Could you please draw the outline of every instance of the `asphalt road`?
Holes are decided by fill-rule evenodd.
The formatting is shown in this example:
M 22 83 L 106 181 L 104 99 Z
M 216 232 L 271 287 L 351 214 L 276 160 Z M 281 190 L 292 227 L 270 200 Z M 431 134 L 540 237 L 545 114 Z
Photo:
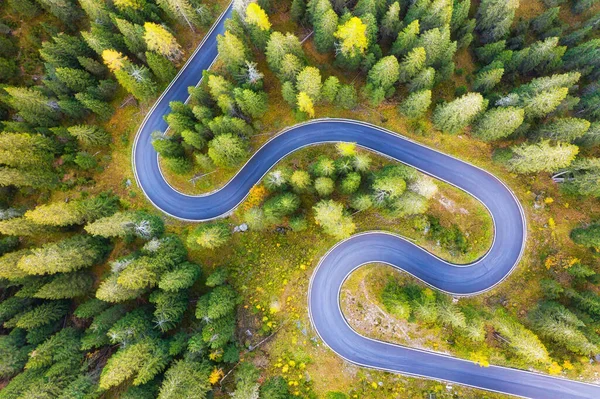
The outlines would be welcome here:
M 220 190 L 205 196 L 189 196 L 178 192 L 166 183 L 159 169 L 157 155 L 151 144 L 151 132 L 167 130 L 163 116 L 169 112 L 169 102 L 187 100 L 187 87 L 197 85 L 204 69 L 208 69 L 217 55 L 216 36 L 222 33 L 224 21 L 231 13 L 229 8 L 149 113 L 137 135 L 133 151 L 133 166 L 138 184 L 155 207 L 172 216 L 189 221 L 204 221 L 225 216 L 241 203 L 251 189 L 274 164 L 287 155 L 305 146 L 338 141 L 352 142 L 412 166 L 432 176 L 445 181 L 473 195 L 487 207 L 494 220 L 495 238 L 489 252 L 478 261 L 468 265 L 453 265 L 442 260 L 398 236 L 383 232 L 370 232 L 357 235 L 339 243 L 324 256 L 312 277 L 309 294 L 309 310 L 313 326 L 327 346 L 348 361 L 362 366 L 447 381 L 519 396 L 535 398 L 600 398 L 600 386 L 588 384 L 502 367 L 480 367 L 474 363 L 432 352 L 418 350 L 377 341 L 361 336 L 349 327 L 339 307 L 339 291 L 346 277 L 356 268 L 366 263 L 383 262 L 407 272 L 435 288 L 457 295 L 471 295 L 485 291 L 501 282 L 518 263 L 526 241 L 525 219 L 519 202 L 502 182 L 484 170 L 380 128 L 355 121 L 330 119 L 318 120 L 290 128 L 268 142 L 242 167 L 237 175 Z

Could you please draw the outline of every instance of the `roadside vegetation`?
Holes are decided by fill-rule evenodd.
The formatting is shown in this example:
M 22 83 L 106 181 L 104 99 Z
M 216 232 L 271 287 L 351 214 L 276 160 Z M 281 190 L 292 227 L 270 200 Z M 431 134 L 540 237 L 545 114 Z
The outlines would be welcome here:
M 300 149 L 273 167 L 229 219 L 194 225 L 172 220 L 150 207 L 135 184 L 130 165 L 131 144 L 144 115 L 227 4 L 226 0 L 8 0 L 0 7 L 0 376 L 0 399 L 43 398 L 310 398 L 471 397 L 483 394 L 471 389 L 363 369 L 345 363 L 326 348 L 313 331 L 306 311 L 308 280 L 320 257 L 338 241 L 357 232 L 377 229 L 398 233 L 446 260 L 465 264 L 485 254 L 494 235 L 490 216 L 482 205 L 462 191 L 346 142 Z M 598 286 L 600 238 L 600 118 L 600 5 L 597 0 L 483 1 L 458 0 L 258 1 L 234 0 L 234 14 L 218 40 L 219 58 L 198 87 L 189 88 L 189 102 L 172 102 L 167 135 L 156 131 L 152 140 L 169 183 L 189 194 L 207 193 L 224 185 L 262 144 L 288 126 L 320 117 L 346 117 L 374 123 L 489 170 L 508 184 L 523 204 L 528 220 L 528 246 L 521 264 L 507 280 L 486 295 L 455 300 L 388 266 L 370 265 L 357 270 L 343 287 L 342 304 L 349 321 L 360 333 L 384 340 L 452 354 L 486 365 L 501 364 L 595 382 L 598 372 L 600 297 Z

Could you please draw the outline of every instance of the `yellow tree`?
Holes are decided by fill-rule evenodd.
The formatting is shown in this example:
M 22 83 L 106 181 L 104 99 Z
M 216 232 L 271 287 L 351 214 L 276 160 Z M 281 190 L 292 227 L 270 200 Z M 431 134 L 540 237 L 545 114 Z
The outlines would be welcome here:
M 115 50 L 111 49 L 107 49 L 102 52 L 102 56 L 104 64 L 108 67 L 110 71 L 114 72 L 121 69 L 125 64 L 127 57 L 121 53 Z
M 174 36 L 162 26 L 158 24 L 150 22 L 146 22 L 144 25 L 145 32 L 144 33 L 144 39 L 150 51 L 155 51 L 163 55 L 172 61 L 176 61 L 180 59 L 182 55 L 181 47 L 177 42 Z
M 311 118 L 315 116 L 314 106 L 312 100 L 308 94 L 304 92 L 300 92 L 297 96 L 297 104 L 300 111 L 304 112 L 310 116 Z
M 271 24 L 267 15 L 265 11 L 256 3 L 252 3 L 247 6 L 246 12 L 246 19 L 245 17 L 246 22 L 255 25 L 262 30 L 268 30 L 271 28 Z
M 349 57 L 364 54 L 365 51 L 368 45 L 368 41 L 366 33 L 367 27 L 359 17 L 353 17 L 342 25 L 340 25 L 334 35 L 338 39 L 340 40 L 340 47 L 343 54 Z

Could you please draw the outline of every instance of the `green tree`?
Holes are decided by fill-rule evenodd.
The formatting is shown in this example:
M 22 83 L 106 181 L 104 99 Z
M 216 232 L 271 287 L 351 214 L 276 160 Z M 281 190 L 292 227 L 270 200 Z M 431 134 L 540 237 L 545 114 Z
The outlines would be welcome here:
M 352 234 L 355 231 L 356 227 L 352 220 L 352 217 L 345 213 L 343 204 L 330 200 L 322 200 L 313 207 L 315 220 L 317 224 L 321 226 L 326 233 L 340 239 L 346 238 Z
M 400 17 L 401 8 L 400 3 L 397 1 L 390 4 L 386 12 L 381 21 L 381 34 L 386 38 L 395 38 L 400 29 L 401 24 Z
M 477 30 L 480 34 L 481 41 L 484 43 L 491 43 L 502 39 L 508 34 L 514 18 L 515 12 L 519 5 L 519 0 L 482 0 L 477 10 L 476 18 L 477 22 Z
M 353 85 L 349 84 L 342 84 L 339 89 L 336 98 L 336 104 L 345 109 L 350 110 L 355 108 L 358 104 L 358 97 L 356 89 Z
M 416 47 L 409 51 L 407 55 L 404 58 L 400 65 L 400 71 L 399 78 L 401 82 L 406 82 L 416 76 L 420 71 L 424 69 L 426 60 L 426 50 L 422 47 Z
M 577 244 L 590 248 L 600 248 L 600 224 L 591 224 L 586 227 L 579 227 L 572 230 L 570 234 L 571 239 Z
M 340 82 L 338 78 L 334 76 L 329 76 L 325 81 L 322 87 L 321 94 L 322 99 L 327 102 L 332 104 L 334 103 L 340 87 Z
M 48 299 L 63 299 L 79 297 L 85 295 L 90 292 L 94 279 L 92 275 L 86 272 L 73 272 L 75 273 L 60 274 L 55 277 L 49 282 L 41 287 L 33 296 L 37 298 Z
M 421 118 L 427 111 L 431 103 L 432 99 L 432 94 L 431 90 L 423 90 L 421 91 L 413 92 L 400 104 L 399 108 L 399 112 L 409 118 L 416 119 Z
M 485 110 L 485 105 L 483 97 L 478 93 L 468 93 L 448 103 L 438 105 L 435 110 L 433 116 L 433 122 L 437 129 L 450 133 L 456 133 L 470 124 L 479 114 Z
M 576 118 L 558 118 L 546 124 L 542 125 L 536 130 L 536 134 L 541 137 L 558 141 L 571 142 L 585 134 L 590 126 L 590 122 L 584 119 Z
M 172 18 L 187 25 L 193 32 L 195 27 L 199 26 L 201 21 L 201 15 L 198 11 L 202 10 L 196 2 L 188 0 L 157 0 L 157 4 Z
M 398 35 L 392 46 L 391 53 L 397 57 L 401 57 L 405 55 L 417 45 L 418 41 L 418 36 L 420 32 L 420 26 L 418 20 L 414 20 L 403 29 Z
M 326 197 L 332 194 L 335 188 L 334 182 L 331 178 L 327 177 L 319 177 L 315 179 L 314 184 L 315 189 L 319 196 Z
M 298 92 L 303 92 L 307 94 L 313 101 L 318 101 L 320 97 L 321 93 L 322 84 L 320 71 L 317 68 L 308 66 L 304 68 L 297 76 L 296 88 Z
M 44 9 L 56 17 L 68 26 L 73 24 L 77 19 L 80 15 L 77 7 L 74 2 L 67 0 L 36 0 L 40 5 Z
M 290 215 L 297 210 L 300 205 L 300 198 L 296 194 L 287 192 L 287 193 L 280 194 L 271 198 L 264 203 L 263 208 L 266 221 L 273 224 L 281 222 L 282 218 Z
M 263 92 L 257 93 L 251 90 L 247 89 L 236 88 L 234 91 L 234 97 L 237 105 L 244 114 L 252 118 L 261 118 L 266 112 L 268 107 L 267 100 L 267 95 Z
M 339 17 L 336 12 L 331 8 L 330 8 L 317 18 L 315 22 L 315 44 L 319 52 L 323 53 L 328 52 L 334 49 L 335 39 L 335 33 L 337 30 Z
M 56 103 L 44 95 L 41 91 L 34 88 L 16 87 L 4 87 L 4 91 L 9 94 L 5 101 L 13 108 L 14 108 L 25 121 L 35 125 L 44 126 L 55 126 L 60 118 L 60 113 Z
M 162 384 L 158 395 L 158 399 L 178 399 L 184 397 L 191 399 L 205 399 L 211 388 L 209 381 L 209 377 L 211 372 L 211 367 L 208 363 L 195 361 L 185 359 L 176 361 L 166 370 Z
M 397 82 L 400 76 L 400 67 L 397 58 L 394 56 L 388 56 L 379 60 L 370 70 L 367 78 L 369 83 L 375 87 L 381 87 L 384 91 L 389 92 Z
M 184 289 L 190 288 L 196 281 L 200 277 L 201 271 L 200 267 L 197 265 L 189 262 L 185 262 L 177 266 L 177 267 L 173 270 L 163 274 L 159 282 L 158 287 L 162 290 L 172 292 Z
M 232 167 L 240 163 L 247 155 L 247 146 L 240 138 L 230 134 L 221 134 L 209 142 L 208 155 L 217 166 L 228 167 Z
M 499 108 L 495 108 L 484 113 L 481 117 L 477 119 L 473 127 L 473 133 L 479 138 L 488 141 L 495 140 L 510 136 L 513 133 L 521 126 L 524 120 L 524 113 L 523 109 L 512 107 L 501 107 Z
M 219 56 L 231 74 L 238 74 L 248 58 L 248 52 L 247 48 L 241 40 L 229 31 L 225 31 L 224 35 L 217 36 L 217 45 Z
M 430 90 L 434 87 L 436 73 L 433 67 L 429 67 L 420 71 L 408 84 L 408 88 L 410 92 L 421 91 L 426 90 Z
M 200 225 L 192 231 L 188 237 L 188 243 L 193 246 L 198 246 L 210 249 L 214 249 L 223 245 L 231 238 L 231 232 L 227 224 L 220 222 L 209 223 Z
M 11 326 L 29 330 L 38 327 L 43 326 L 56 321 L 60 319 L 66 315 L 69 309 L 68 302 L 62 301 L 51 301 L 49 302 L 45 302 L 23 313 L 19 314 L 9 321 L 5 322 L 5 327 Z
M 53 243 L 48 243 L 38 248 L 32 249 L 30 254 L 22 257 L 18 262 L 18 267 L 27 273 L 33 275 L 40 275 L 62 273 L 74 271 L 88 267 L 99 261 L 104 253 L 103 243 L 97 239 L 87 236 L 78 235 Z
M 493 88 L 500 82 L 504 74 L 504 68 L 495 68 L 489 69 L 485 68 L 487 69 L 482 70 L 476 74 L 475 79 L 473 83 L 473 89 L 480 92 L 485 93 L 489 92 Z
M 177 72 L 175 67 L 172 62 L 162 55 L 158 53 L 151 51 L 147 51 L 145 54 L 147 63 L 152 72 L 158 79 L 158 80 L 164 84 L 168 84 L 176 76 Z
M 578 152 L 578 147 L 574 145 L 562 143 L 558 143 L 553 146 L 546 139 L 534 144 L 524 144 L 517 146 L 511 148 L 512 152 L 512 158 L 507 161 L 507 167 L 511 170 L 518 173 L 531 173 L 544 171 L 548 172 L 552 172 L 569 166 L 574 159 Z
M 102 127 L 95 125 L 75 125 L 70 127 L 66 130 L 73 136 L 85 147 L 91 147 L 104 146 L 109 145 L 112 139 L 109 133 L 105 131 Z

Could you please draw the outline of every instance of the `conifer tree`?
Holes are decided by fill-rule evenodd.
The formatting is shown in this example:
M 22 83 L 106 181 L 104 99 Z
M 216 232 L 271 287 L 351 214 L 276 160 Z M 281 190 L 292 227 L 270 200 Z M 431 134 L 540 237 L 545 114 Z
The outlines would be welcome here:
M 433 122 L 437 129 L 450 133 L 456 133 L 471 123 L 479 114 L 485 110 L 484 98 L 478 93 L 468 93 L 448 103 L 438 105 L 435 110 L 433 116 Z
M 422 47 L 416 47 L 409 51 L 400 64 L 400 71 L 399 78 L 401 82 L 406 82 L 414 77 L 425 67 L 426 59 L 426 50 Z
M 590 224 L 589 226 L 583 227 L 579 227 L 572 230 L 570 236 L 573 241 L 577 244 L 590 248 L 600 248 L 600 224 Z
M 55 277 L 49 282 L 41 287 L 34 295 L 35 298 L 50 299 L 54 300 L 72 298 L 83 296 L 90 292 L 94 281 L 94 279 L 92 275 L 86 272 L 73 272 L 75 273 L 60 274 Z
M 510 136 L 513 133 L 521 126 L 524 120 L 524 109 L 513 107 L 500 107 L 489 110 L 476 120 L 473 127 L 473 131 L 474 135 L 481 139 L 488 141 L 495 140 Z
M 200 225 L 191 232 L 188 238 L 188 243 L 193 246 L 197 247 L 199 246 L 204 248 L 213 249 L 222 246 L 228 241 L 231 236 L 231 232 L 229 228 L 225 223 L 218 222 Z
M 77 235 L 54 243 L 47 243 L 40 247 L 32 249 L 31 254 L 22 257 L 18 262 L 18 267 L 27 273 L 33 275 L 40 275 L 61 273 L 74 271 L 91 266 L 101 258 L 104 252 L 103 242 L 88 236 Z
M 277 74 L 281 73 L 281 64 L 286 54 L 293 54 L 300 60 L 304 60 L 304 53 L 299 39 L 294 35 L 290 33 L 283 34 L 279 32 L 275 31 L 270 36 L 265 52 L 268 64 L 271 70 Z
M 352 220 L 351 216 L 345 215 L 343 204 L 330 200 L 322 200 L 313 207 L 315 214 L 315 220 L 317 224 L 321 226 L 326 233 L 340 239 L 348 237 L 355 231 L 356 227 Z
M 140 25 L 130 22 L 125 19 L 119 18 L 113 18 L 117 29 L 122 33 L 125 44 L 131 53 L 137 55 L 142 54 L 146 51 L 147 47 L 146 43 L 144 39 L 144 27 Z
M 598 158 L 580 158 L 582 159 L 577 159 L 569 166 L 569 170 L 573 175 L 573 177 L 562 184 L 565 191 L 571 193 L 578 195 L 600 197 L 600 186 L 597 181 L 600 177 L 600 162 Z
M 518 173 L 531 173 L 544 171 L 549 172 L 557 171 L 570 165 L 574 159 L 578 152 L 578 147 L 570 144 L 558 143 L 553 147 L 547 139 L 534 144 L 524 144 L 517 146 L 511 148 L 513 154 L 511 159 L 507 163 L 508 168 Z
M 415 20 L 406 26 L 398 35 L 392 46 L 391 53 L 397 57 L 401 57 L 405 55 L 413 48 L 417 45 L 420 28 L 419 21 Z
M 504 68 L 500 67 L 498 68 L 486 68 L 480 71 L 475 77 L 473 84 L 473 89 L 480 92 L 485 93 L 489 92 L 493 88 L 500 82 L 504 74 Z
M 157 78 L 161 82 L 164 84 L 168 84 L 176 76 L 177 72 L 175 67 L 172 62 L 162 55 L 151 51 L 145 53 L 147 65 L 148 65 L 152 72 Z
M 305 113 L 311 118 L 315 116 L 314 105 L 312 98 L 306 93 L 304 92 L 299 92 L 296 99 L 298 108 L 300 111 Z
M 268 105 L 267 104 L 267 96 L 265 92 L 257 93 L 248 89 L 235 88 L 233 93 L 237 105 L 244 114 L 252 118 L 260 118 L 266 113 Z
M 376 87 L 381 87 L 386 92 L 390 91 L 399 79 L 400 73 L 400 67 L 397 58 L 393 56 L 387 56 L 378 61 L 369 72 L 368 77 L 368 83 Z
M 175 362 L 166 370 L 162 384 L 158 395 L 158 399 L 177 399 L 183 397 L 190 399 L 205 399 L 212 387 L 209 381 L 209 377 L 211 372 L 211 366 L 207 363 L 183 359 Z
M 28 330 L 49 324 L 60 319 L 66 315 L 69 309 L 68 302 L 64 301 L 48 301 L 50 302 L 45 302 L 23 313 L 19 314 L 9 321 L 5 322 L 5 328 L 8 325 Z
M 400 29 L 401 24 L 400 17 L 401 7 L 399 1 L 394 1 L 396 2 L 391 3 L 381 21 L 381 26 L 380 30 L 383 37 L 388 38 L 395 38 L 398 33 Z
M 339 18 L 336 12 L 331 7 L 326 12 L 315 19 L 315 44 L 318 51 L 323 53 L 328 52 L 334 49 L 335 39 L 334 35 L 337 30 Z
M 44 136 L 37 134 L 15 133 L 4 132 L 0 134 L 0 163 L 8 166 L 22 168 L 34 167 L 39 168 L 48 168 L 53 160 L 56 147 L 52 140 Z
M 70 0 L 36 0 L 43 8 L 56 17 L 68 26 L 72 24 L 76 21 L 80 14 L 74 2 Z
M 157 4 L 172 18 L 187 25 L 192 31 L 199 25 L 199 13 L 197 12 L 198 8 L 194 6 L 194 2 L 189 0 L 157 0 Z
M 350 66 L 356 63 L 356 60 L 360 60 L 365 53 L 369 43 L 367 35 L 367 26 L 359 17 L 353 17 L 341 25 L 339 25 L 337 30 L 334 35 L 339 41 L 339 53 L 336 49 L 338 56 L 342 56 L 343 63 Z
M 221 134 L 211 140 L 209 144 L 208 155 L 217 166 L 228 167 L 233 167 L 243 160 L 247 154 L 247 148 L 244 142 L 238 137 L 231 134 Z
M 241 40 L 229 31 L 225 31 L 224 35 L 217 36 L 217 45 L 219 56 L 231 74 L 238 74 L 248 58 L 248 53 L 247 48 Z
M 519 0 L 482 0 L 478 8 L 476 16 L 477 22 L 477 30 L 480 34 L 481 41 L 484 43 L 491 43 L 502 39 L 508 34 L 515 15 L 515 11 L 519 5 Z
M 110 144 L 111 140 L 111 136 L 101 127 L 96 125 L 74 125 L 67 129 L 69 133 L 73 136 L 85 147 L 91 147 L 104 146 Z
M 431 103 L 432 99 L 432 95 L 431 90 L 423 90 L 421 91 L 413 92 L 400 104 L 399 108 L 399 112 L 409 118 L 416 119 L 421 118 L 427 111 Z
M 410 92 L 420 91 L 425 90 L 429 90 L 433 88 L 435 81 L 436 74 L 434 69 L 431 66 L 420 71 L 413 79 L 409 81 L 408 85 L 407 85 Z
M 185 262 L 177 266 L 174 270 L 173 270 L 163 274 L 157 286 L 162 290 L 172 292 L 189 288 L 193 285 L 200 276 L 201 270 L 199 266 L 195 264 L 187 262 Z
M 543 125 L 537 129 L 536 134 L 541 137 L 553 140 L 567 142 L 571 142 L 585 134 L 590 126 L 590 122 L 584 119 L 576 118 L 558 118 L 551 122 Z
M 6 100 L 9 105 L 16 110 L 25 121 L 35 125 L 48 127 L 56 125 L 60 117 L 60 113 L 56 102 L 52 101 L 38 90 L 34 88 L 16 87 L 4 87 L 9 96 Z
M 158 53 L 163 55 L 172 61 L 176 61 L 180 60 L 183 54 L 180 46 L 173 35 L 161 25 L 147 21 L 144 25 L 144 37 L 147 47 L 151 51 L 155 51 Z

